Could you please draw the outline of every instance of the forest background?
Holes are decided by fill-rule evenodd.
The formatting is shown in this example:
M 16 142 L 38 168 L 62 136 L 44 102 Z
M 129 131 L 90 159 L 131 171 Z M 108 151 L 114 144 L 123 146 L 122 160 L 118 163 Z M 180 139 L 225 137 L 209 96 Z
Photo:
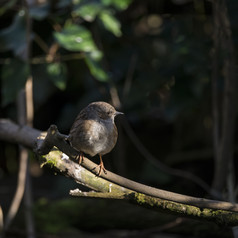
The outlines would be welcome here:
M 1 1 L 0 10 L 1 19 L 0 24 L 0 100 L 1 106 L 0 117 L 18 121 L 19 101 L 19 93 L 28 81 L 33 88 L 33 102 L 34 110 L 31 123 L 33 127 L 42 130 L 47 130 L 51 124 L 56 124 L 60 132 L 67 134 L 78 112 L 89 103 L 95 101 L 107 101 L 125 114 L 124 118 L 116 118 L 119 131 L 118 143 L 112 152 L 104 157 L 105 166 L 109 170 L 126 177 L 152 186 L 197 197 L 208 197 L 211 191 L 223 199 L 235 202 L 237 197 L 237 131 L 235 126 L 237 119 L 237 86 L 236 82 L 237 68 L 236 63 L 238 32 L 238 2 L 234 0 L 227 1 L 171 0 L 103 0 L 85 1 L 81 0 L 35 1 Z M 29 171 L 31 179 L 35 226 L 38 234 L 71 235 L 98 233 L 126 231 L 130 233 L 142 228 L 146 236 L 156 232 L 160 233 L 212 237 L 232 237 L 231 229 L 220 228 L 205 222 L 183 219 L 169 215 L 163 215 L 117 201 L 71 198 L 68 194 L 69 189 L 78 188 L 76 183 L 62 176 L 54 176 L 52 169 L 45 167 L 41 168 L 38 160 L 32 155 L 29 162 Z M 0 206 L 6 215 L 16 188 L 19 162 L 17 145 L 0 141 Z M 24 205 L 15 219 L 9 234 L 21 237 L 25 225 L 21 217 L 24 211 Z M 192 177 L 183 178 L 183 170 L 203 180 L 208 188 Z M 99 162 L 96 157 L 92 161 Z

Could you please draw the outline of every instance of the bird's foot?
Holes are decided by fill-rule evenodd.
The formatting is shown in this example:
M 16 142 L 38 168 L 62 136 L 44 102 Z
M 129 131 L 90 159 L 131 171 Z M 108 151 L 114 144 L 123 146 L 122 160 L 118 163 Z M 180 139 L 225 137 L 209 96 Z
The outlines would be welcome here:
M 76 161 L 77 159 L 80 166 L 82 162 L 83 164 L 84 156 L 82 152 L 81 152 L 76 156 Z
M 99 171 L 97 175 L 98 176 L 100 176 L 102 171 L 106 174 L 107 174 L 107 172 L 105 168 L 103 163 L 99 162 L 101 163 L 94 168 L 92 169 L 95 170 L 99 167 Z

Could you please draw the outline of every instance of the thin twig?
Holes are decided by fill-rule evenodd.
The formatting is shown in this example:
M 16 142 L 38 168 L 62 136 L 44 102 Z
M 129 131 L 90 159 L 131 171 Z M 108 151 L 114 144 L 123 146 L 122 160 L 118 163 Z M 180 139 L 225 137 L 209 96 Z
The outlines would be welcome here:
M 17 189 L 10 208 L 6 217 L 5 223 L 4 230 L 8 230 L 8 229 L 12 222 L 19 208 L 24 193 L 26 176 L 27 164 L 28 158 L 28 154 L 26 149 L 25 149 L 21 151 L 20 156 L 20 163 L 18 176 L 18 180 Z
M 145 158 L 156 167 L 169 174 L 185 178 L 195 183 L 201 187 L 207 192 L 216 198 L 219 198 L 218 194 L 211 192 L 209 185 L 200 178 L 195 175 L 183 170 L 175 169 L 167 166 L 154 156 L 148 151 L 136 135 L 135 133 L 129 124 L 126 120 L 123 120 L 123 125 L 127 134 L 137 149 L 144 157 Z
M 40 36 L 36 33 L 34 33 L 34 40 L 43 51 L 47 54 L 49 51 L 49 47 L 48 46 Z
M 212 195 L 212 197 L 216 198 L 220 198 L 220 194 L 217 193 L 213 190 L 211 190 L 209 185 L 203 180 L 197 176 L 186 171 L 184 171 L 177 169 L 172 168 L 159 161 L 159 160 L 150 153 L 139 139 L 129 124 L 126 120 L 123 120 L 122 124 L 125 129 L 126 134 L 128 135 L 130 139 L 137 149 L 143 156 L 146 159 L 156 167 L 169 174 L 180 177 L 188 179 L 192 181 L 204 189 L 208 194 Z M 134 73 L 137 60 L 137 56 L 133 55 L 131 59 L 131 62 L 129 67 L 127 76 L 126 81 L 124 87 L 123 96 L 124 100 L 130 89 L 133 76 Z M 120 108 L 121 106 L 121 102 L 118 96 L 117 90 L 115 88 L 116 93 L 112 93 L 110 89 L 110 91 L 112 100 L 114 103 L 113 105 Z
M 138 56 L 135 54 L 133 54 L 130 60 L 130 61 L 126 77 L 123 89 L 123 92 L 122 101 L 125 102 L 125 100 L 128 95 L 129 91 L 130 91 L 133 78 L 133 77 L 136 67 L 137 60 Z
M 218 78 L 219 59 L 219 55 L 218 50 L 219 52 L 220 36 L 219 15 L 218 17 L 219 12 L 217 4 L 213 3 L 213 23 L 214 27 L 213 34 L 213 43 L 214 45 L 212 51 L 212 72 L 211 79 L 212 99 L 212 104 L 213 124 L 213 145 L 214 151 L 215 167 L 218 162 L 219 153 L 220 133 L 220 121 L 218 105 L 219 104 L 218 99 L 218 84 L 219 76 Z
M 6 217 L 6 220 L 4 226 L 4 230 L 7 231 L 12 222 L 15 217 L 18 210 L 24 194 L 26 177 L 27 166 L 28 154 L 27 150 L 20 146 L 20 151 L 19 162 L 20 160 L 18 175 L 18 182 L 16 191 L 12 202 L 10 208 Z M 26 112 L 25 103 L 25 95 L 24 90 L 21 90 L 18 95 L 17 105 L 18 111 L 18 121 L 21 126 L 23 126 L 24 125 L 26 120 L 25 116 Z
M 25 94 L 21 96 L 23 97 L 22 103 L 25 107 L 25 109 L 20 113 L 25 113 L 25 119 L 24 124 L 25 124 L 31 127 L 33 126 L 34 109 L 33 102 L 33 80 L 30 61 L 31 61 L 31 42 L 32 24 L 32 20 L 29 14 L 29 6 L 27 0 L 24 0 L 25 9 L 26 15 L 26 34 L 27 52 L 27 56 L 26 63 L 29 69 L 29 72 L 27 80 L 25 86 Z M 32 197 L 31 178 L 29 170 L 29 161 L 27 158 L 26 172 L 25 191 L 24 198 L 25 214 L 25 218 L 27 233 L 27 237 L 29 238 L 33 238 L 35 237 L 35 233 L 34 222 L 32 211 Z M 25 151 L 28 155 L 28 152 L 26 148 L 21 149 Z
M 0 238 L 3 231 L 4 225 L 3 217 L 3 213 L 1 205 L 0 206 Z
M 8 230 L 8 229 L 12 222 L 18 210 L 23 197 L 24 192 L 25 188 L 26 172 L 27 169 L 28 153 L 26 149 L 21 149 L 20 154 L 20 163 L 19 167 L 17 188 L 12 202 L 6 218 L 4 226 L 4 230 Z

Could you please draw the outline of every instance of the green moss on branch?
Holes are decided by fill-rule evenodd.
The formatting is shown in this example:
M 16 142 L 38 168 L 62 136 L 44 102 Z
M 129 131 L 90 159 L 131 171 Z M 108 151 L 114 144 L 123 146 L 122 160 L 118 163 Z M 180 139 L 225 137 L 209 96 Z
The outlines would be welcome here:
M 179 215 L 183 216 L 200 219 L 201 220 L 205 220 L 214 222 L 220 225 L 238 226 L 238 213 L 222 210 L 216 210 L 205 208 L 203 209 L 198 207 L 180 203 L 170 201 L 166 200 L 145 195 L 146 194 L 136 193 L 131 193 L 129 196 L 129 200 L 133 203 L 148 208 L 162 212 L 164 212 L 165 211 L 175 215 L 181 214 Z

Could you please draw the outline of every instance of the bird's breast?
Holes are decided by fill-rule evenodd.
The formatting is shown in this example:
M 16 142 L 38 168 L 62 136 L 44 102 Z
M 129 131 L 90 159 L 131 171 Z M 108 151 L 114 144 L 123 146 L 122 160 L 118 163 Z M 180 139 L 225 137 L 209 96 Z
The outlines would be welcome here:
M 103 155 L 108 153 L 112 150 L 116 143 L 117 139 L 117 129 L 114 123 L 105 121 L 101 122 L 93 123 L 92 128 L 91 126 L 91 131 L 89 139 L 91 147 L 94 152 L 94 155 L 99 154 Z
M 99 121 L 93 120 L 82 120 L 75 128 L 70 134 L 70 141 L 72 146 L 78 150 L 83 152 L 92 156 L 99 154 L 103 155 L 108 153 L 112 150 L 116 143 L 118 135 L 116 125 L 115 127 L 114 121 L 106 120 Z

